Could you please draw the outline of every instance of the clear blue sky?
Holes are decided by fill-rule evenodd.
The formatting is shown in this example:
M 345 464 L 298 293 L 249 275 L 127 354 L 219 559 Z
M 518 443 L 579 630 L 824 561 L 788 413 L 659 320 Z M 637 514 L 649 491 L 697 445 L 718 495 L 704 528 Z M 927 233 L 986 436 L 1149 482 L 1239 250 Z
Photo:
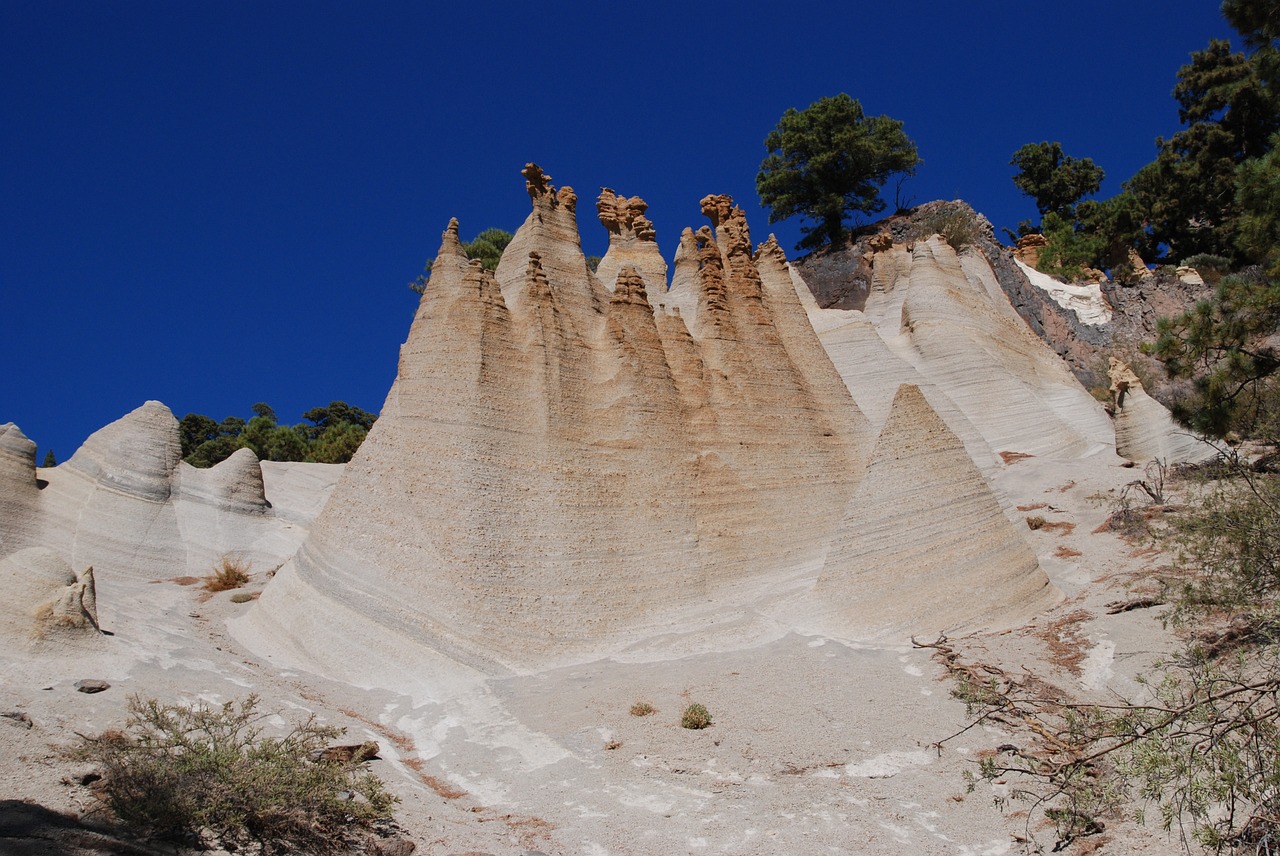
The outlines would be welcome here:
M 515 230 L 529 210 L 519 170 L 530 159 L 578 191 L 585 249 L 600 255 L 607 242 L 592 205 L 601 184 L 646 199 L 668 259 L 683 226 L 702 224 L 697 201 L 706 193 L 731 193 L 746 210 L 757 241 L 773 230 L 787 249 L 799 238 L 798 221 L 770 226 L 753 189 L 764 137 L 784 110 L 845 90 L 870 112 L 902 119 L 926 163 L 904 189 L 915 202 L 963 197 L 1000 227 L 1035 214 L 1010 181 L 1009 155 L 1026 141 L 1060 140 L 1069 154 L 1092 157 L 1107 171 L 1106 194 L 1154 156 L 1153 138 L 1178 130 L 1172 91 L 1176 69 L 1211 38 L 1231 36 L 1213 1 L 829 3 L 391 3 L 0 0 L 0 422 L 15 421 L 39 446 L 66 461 L 88 434 L 149 399 L 219 419 L 266 400 L 286 423 L 336 398 L 377 412 L 391 383 L 417 297 L 404 287 L 435 252 L 449 217 L 459 217 L 464 239 L 491 225 Z

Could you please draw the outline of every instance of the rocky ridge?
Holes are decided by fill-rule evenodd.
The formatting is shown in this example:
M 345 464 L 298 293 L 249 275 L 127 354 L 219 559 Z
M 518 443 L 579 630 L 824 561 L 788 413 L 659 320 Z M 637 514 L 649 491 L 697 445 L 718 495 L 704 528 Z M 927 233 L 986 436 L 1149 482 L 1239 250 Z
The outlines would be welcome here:
M 1209 288 L 1198 279 L 1163 268 L 1118 283 L 1101 277 L 1095 282 L 1079 285 L 1098 294 L 1088 311 L 1078 313 L 1067 298 L 1065 285 L 1059 296 L 1033 281 L 1013 251 L 996 240 L 992 224 L 962 201 L 928 203 L 859 230 L 848 247 L 820 251 L 795 261 L 796 268 L 813 289 L 818 304 L 825 308 L 860 309 L 869 295 L 877 253 L 893 243 L 906 246 L 929 231 L 928 224 L 942 215 L 954 214 L 966 222 L 973 251 L 979 252 L 993 271 L 1011 306 L 1029 327 L 1065 361 L 1082 385 L 1103 395 L 1108 386 L 1108 360 L 1113 356 L 1123 359 L 1143 377 L 1149 392 L 1166 406 L 1177 385 L 1167 380 L 1159 364 L 1139 352 L 1139 344 L 1153 338 L 1156 319 L 1175 314 L 1208 294 Z M 1034 267 L 1035 256 L 1024 251 L 1022 261 Z

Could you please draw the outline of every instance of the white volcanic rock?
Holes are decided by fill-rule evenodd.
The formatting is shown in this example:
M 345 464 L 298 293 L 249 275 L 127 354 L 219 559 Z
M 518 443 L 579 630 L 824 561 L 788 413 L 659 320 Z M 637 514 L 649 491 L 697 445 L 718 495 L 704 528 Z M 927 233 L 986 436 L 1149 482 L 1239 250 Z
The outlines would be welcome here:
M 91 567 L 78 575 L 56 552 L 42 547 L 31 547 L 0 558 L 0 636 L 7 644 L 24 647 L 56 640 L 62 641 L 99 635 L 94 575 Z
M 695 237 L 698 336 L 690 335 L 681 313 L 653 308 L 644 274 L 634 264 L 619 265 L 612 295 L 585 271 L 571 204 L 532 166 L 525 170 L 534 210 L 504 254 L 494 277 L 460 257 L 453 225 L 446 233 L 382 414 L 293 563 L 285 567 L 237 633 L 262 645 L 287 625 L 290 651 L 324 649 L 320 635 L 330 622 L 363 622 L 367 637 L 402 639 L 396 658 L 431 649 L 488 671 L 534 667 L 614 650 L 639 635 L 666 631 L 678 615 L 718 608 L 739 587 L 805 568 L 816 575 L 837 518 L 862 473 L 865 423 L 809 328 L 793 289 L 765 286 L 753 256 L 744 217 L 725 196 L 707 203 L 721 241 L 705 226 Z M 326 658 L 328 672 L 368 676 L 374 665 L 357 651 Z
M 266 499 L 262 471 L 256 455 L 247 447 L 235 451 L 230 457 L 211 468 L 200 469 L 181 462 L 178 469 L 179 492 L 181 499 L 209 506 L 218 511 L 236 514 L 262 514 L 270 507 Z
M 108 588 L 117 579 L 161 579 L 187 575 L 204 576 L 223 556 L 233 553 L 260 570 L 277 566 L 296 550 L 318 508 L 302 503 L 290 507 L 288 519 L 276 516 L 265 494 L 262 470 L 252 452 L 243 448 L 212 469 L 200 470 L 181 462 L 177 420 L 163 403 L 149 402 L 93 434 L 66 464 L 39 472 L 47 486 L 38 490 L 34 466 L 23 476 L 35 450 L 14 426 L 0 433 L 0 477 L 10 482 L 0 499 L 15 512 L 0 521 L 0 556 L 37 544 L 51 549 L 74 567 L 95 567 L 99 583 Z M 322 494 L 337 476 L 329 469 L 327 478 L 304 483 Z
M 170 496 L 171 478 L 181 458 L 181 447 L 176 420 L 170 410 L 160 402 L 149 401 L 127 415 L 92 434 L 64 466 L 66 470 L 105 489 L 113 490 L 149 502 L 162 502 Z
M 178 424 L 169 409 L 159 402 L 150 401 L 91 435 L 69 461 L 44 473 L 49 485 L 40 493 L 44 543 L 59 552 L 73 567 L 94 566 L 101 583 L 118 575 L 133 578 L 169 577 L 187 573 L 187 554 L 179 529 L 175 503 L 171 501 L 180 452 Z
M 0 556 L 36 541 L 39 535 L 35 530 L 40 494 L 35 463 L 36 445 L 13 423 L 0 424 Z
M 1096 326 L 1110 323 L 1112 318 L 1112 309 L 1102 294 L 1099 282 L 1077 283 L 1064 283 L 1018 260 L 1014 261 L 1032 285 L 1046 292 L 1060 306 L 1073 311 L 1082 323 Z M 1147 270 L 1143 264 L 1140 269 Z
M 916 243 L 911 253 L 898 259 L 898 266 L 886 279 L 883 292 L 873 288 L 865 309 L 892 350 L 918 369 L 933 386 L 943 390 L 997 453 L 1005 451 L 1054 456 L 1080 456 L 1114 450 L 1114 436 L 1110 421 L 1099 403 L 1083 389 L 1060 358 L 1029 330 L 1002 296 L 997 300 L 993 286 L 978 275 L 978 263 L 964 264 L 945 242 L 936 237 Z M 876 276 L 882 268 L 877 255 Z
M 1159 460 L 1169 464 L 1204 461 L 1216 456 L 1217 449 L 1190 431 L 1177 425 L 1166 408 L 1147 394 L 1140 380 L 1128 365 L 1116 358 L 1111 358 L 1108 374 L 1111 381 L 1110 391 L 1113 403 L 1117 453 L 1134 461 L 1143 462 Z
M 815 590 L 822 626 L 859 638 L 893 638 L 899 642 L 914 634 L 924 636 L 1013 626 L 1048 608 L 1061 597 L 1040 569 L 1033 552 L 1006 517 L 958 438 L 948 430 L 916 387 L 903 384 L 894 399 L 892 411 L 879 438 L 866 475 L 847 508 Z

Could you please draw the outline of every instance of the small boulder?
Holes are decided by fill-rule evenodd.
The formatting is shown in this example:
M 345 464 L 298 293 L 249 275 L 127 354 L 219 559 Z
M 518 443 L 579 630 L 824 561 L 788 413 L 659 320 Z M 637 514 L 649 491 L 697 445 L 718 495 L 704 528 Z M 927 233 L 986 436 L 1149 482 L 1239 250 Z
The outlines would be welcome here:
M 107 681 L 99 679 L 81 679 L 74 684 L 75 689 L 80 692 L 88 694 L 98 693 L 109 689 L 111 686 Z

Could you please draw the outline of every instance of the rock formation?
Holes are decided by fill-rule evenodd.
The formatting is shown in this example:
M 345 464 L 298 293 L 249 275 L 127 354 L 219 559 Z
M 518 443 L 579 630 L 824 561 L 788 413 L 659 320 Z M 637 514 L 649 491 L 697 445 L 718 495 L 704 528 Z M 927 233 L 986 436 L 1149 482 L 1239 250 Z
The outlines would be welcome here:
M 659 251 L 652 222 L 644 216 L 648 206 L 640 197 L 618 197 L 611 188 L 602 188 L 597 204 L 599 220 L 609 233 L 609 246 L 597 269 L 597 275 L 607 289 L 612 291 L 620 270 L 627 265 L 634 267 L 644 283 L 648 295 L 654 303 L 663 302 L 668 287 L 666 262 Z
M 1012 308 L 991 258 L 890 226 L 869 240 L 857 269 L 867 275 L 856 310 L 821 309 L 772 237 L 754 249 L 744 213 L 725 195 L 700 200 L 709 224 L 681 233 L 670 290 L 644 201 L 603 190 L 596 208 L 611 244 L 598 272 L 590 271 L 580 245 L 574 194 L 531 163 L 523 171 L 532 209 L 492 273 L 464 256 L 455 219 L 445 231 L 380 417 L 327 502 L 268 503 L 273 481 L 301 485 L 321 470 L 261 465 L 244 449 L 209 471 L 179 461 L 177 423 L 164 405 L 152 401 L 93 435 L 68 463 L 35 476 L 34 445 L 13 426 L 0 427 L 0 478 L 5 486 L 0 558 L 40 543 L 72 567 L 95 566 L 99 580 L 202 575 L 227 552 L 258 563 L 284 562 L 258 602 L 233 628 L 240 641 L 276 659 L 364 685 L 430 685 L 454 677 L 539 668 L 623 651 L 636 642 L 745 621 L 807 621 L 789 610 L 798 603 L 828 632 L 851 638 L 996 626 L 1020 621 L 1052 601 L 1054 593 L 983 475 L 999 472 L 1003 450 L 1060 458 L 1112 453 L 1115 438 L 1108 417 Z M 50 614 L 71 615 L 92 581 L 69 580 L 62 568 Z
M 901 306 L 913 284 L 919 246 L 939 211 L 966 213 L 972 223 L 973 240 L 957 255 L 962 269 L 944 274 L 953 292 L 969 291 L 997 315 L 1019 318 L 1026 329 L 1007 329 L 1021 343 L 1028 329 L 1050 349 L 1024 344 L 1037 367 L 1056 363 L 1050 350 L 1064 361 L 1081 385 L 1099 394 L 1109 383 L 1104 370 L 1110 356 L 1122 356 L 1155 384 L 1146 391 L 1160 401 L 1169 401 L 1176 390 L 1158 363 L 1138 352 L 1139 344 L 1153 337 L 1157 318 L 1176 314 L 1206 295 L 1206 286 L 1179 281 L 1171 272 L 1145 270 L 1120 282 L 1063 283 L 1019 262 L 1025 252 L 1012 251 L 996 242 L 990 223 L 963 204 L 934 202 L 920 206 L 909 215 L 894 216 L 858 237 L 848 248 L 810 255 L 792 264 L 812 291 L 818 307 L 862 310 L 886 345 L 917 372 L 916 379 L 894 367 L 895 381 L 917 383 L 939 414 L 973 452 L 972 433 L 956 421 L 944 398 L 952 398 L 963 414 L 974 414 L 969 385 L 953 386 L 960 378 L 931 357 L 899 347 L 908 337 L 900 333 Z M 1021 372 L 1015 362 L 1001 361 L 1002 367 L 989 367 L 985 375 L 993 378 L 1008 368 L 1033 398 L 1040 398 L 1039 388 L 1053 389 L 1054 411 L 1074 425 L 1072 429 L 1110 447 L 1113 427 L 1100 425 L 1101 411 L 1081 398 L 1079 388 L 1056 369 Z M 872 373 L 857 371 L 857 330 L 837 331 L 855 316 L 847 312 L 813 317 L 825 344 L 865 413 L 883 413 L 895 385 Z M 985 325 L 975 325 L 964 307 L 956 305 L 958 326 L 969 328 L 970 360 L 989 347 L 982 342 L 1001 343 L 994 353 L 1004 351 L 1005 334 Z M 1027 451 L 1009 449 L 979 421 L 975 423 L 988 444 L 998 451 Z M 1084 422 L 1061 409 L 1068 400 Z M 885 248 L 886 233 L 894 242 Z
M 0 559 L 0 591 L 5 594 L 0 600 L 0 636 L 7 644 L 25 647 L 56 640 L 66 641 L 97 636 L 99 632 L 94 574 L 91 566 L 79 575 L 55 552 L 41 546 L 18 551 Z
M 884 343 L 931 386 L 942 390 L 968 421 L 974 425 L 991 450 L 1044 455 L 1083 455 L 1112 449 L 1114 440 L 1108 417 L 1051 351 L 1027 328 L 1009 306 L 989 266 L 979 257 L 958 254 L 939 237 L 916 241 L 911 249 L 896 249 L 877 257 L 872 288 L 863 314 L 874 325 Z
M 902 385 L 894 398 L 891 412 L 877 442 L 868 471 L 844 513 L 815 592 L 824 627 L 864 637 L 919 635 L 926 636 L 1017 624 L 1032 610 L 1048 608 L 1061 596 L 1040 569 L 1034 554 L 1006 517 L 958 438 L 947 428 L 915 386 Z
M 38 512 L 40 494 L 36 476 L 36 444 L 25 436 L 18 426 L 8 423 L 0 425 L 0 557 L 15 550 L 32 540 Z
M 0 429 L 0 510 L 0 558 L 31 546 L 48 548 L 72 567 L 95 567 L 99 580 L 168 578 L 185 575 L 205 576 L 221 557 L 232 552 L 257 565 L 274 566 L 295 552 L 309 518 L 295 516 L 288 527 L 277 521 L 266 498 L 262 469 L 252 451 L 243 448 L 212 469 L 199 470 L 181 461 L 178 422 L 166 406 L 152 400 L 91 435 L 70 459 L 58 467 L 41 470 L 37 481 L 33 445 L 14 425 Z
M 1038 268 L 1039 256 L 1048 245 L 1048 241 L 1043 234 L 1031 233 L 1018 238 L 1016 248 L 1013 253 L 1016 260 L 1028 267 L 1034 269 Z
M 753 250 L 745 216 L 727 195 L 701 200 L 710 225 L 682 233 L 670 291 L 641 200 L 603 191 L 597 209 L 610 237 L 610 255 L 596 277 L 585 267 L 572 193 L 557 189 L 532 163 L 524 171 L 533 209 L 492 274 L 465 260 L 453 221 L 446 231 L 381 415 L 295 559 L 284 566 L 235 633 L 251 646 L 270 646 L 296 663 L 358 682 L 391 683 L 408 668 L 443 675 L 445 659 L 486 672 L 538 668 L 619 650 L 639 638 L 721 620 L 755 604 L 782 580 L 838 583 L 861 561 L 828 553 L 844 510 L 862 481 L 874 432 L 815 331 L 798 281 L 774 239 Z M 915 259 L 890 241 L 877 304 L 903 331 L 902 375 L 928 383 L 941 362 L 972 386 L 990 367 L 989 342 L 963 357 L 981 334 L 1003 339 L 997 357 L 1007 374 L 959 408 L 937 395 L 981 455 L 993 457 L 964 414 L 1001 407 L 1029 410 L 1017 439 L 1037 437 L 1033 451 L 1083 453 L 1100 444 L 1066 424 L 1093 416 L 1062 407 L 1060 435 L 1039 436 L 1062 393 L 1043 347 L 1006 306 L 1003 316 L 984 306 L 971 335 L 943 329 L 942 318 L 964 313 L 998 290 L 934 242 L 917 244 Z M 956 579 L 1019 580 L 992 604 L 957 591 L 947 621 L 972 627 L 1044 605 L 1045 577 L 1007 531 Z M 999 508 L 960 441 L 945 426 L 909 448 L 931 467 L 963 459 L 956 502 L 985 501 L 975 519 Z M 913 521 L 912 539 L 926 553 L 957 538 L 949 517 Z M 872 624 L 911 624 L 913 613 L 880 615 Z M 880 441 L 884 458 L 902 433 L 895 428 Z M 912 478 L 934 496 L 940 481 Z
M 462 259 L 453 224 L 447 229 L 383 412 L 297 558 L 268 591 L 253 620 L 260 624 L 287 612 L 336 610 L 355 621 L 489 670 L 551 662 L 668 625 L 673 614 L 704 607 L 709 596 L 784 568 L 820 564 L 835 517 L 860 477 L 865 443 L 859 414 L 804 318 L 793 288 L 766 288 L 756 264 L 742 212 L 725 196 L 714 200 L 717 234 L 704 227 L 692 244 L 697 256 L 695 313 L 702 336 L 692 337 L 680 312 L 652 305 L 650 283 L 665 289 L 665 271 L 644 260 L 657 254 L 639 202 L 603 193 L 600 209 L 619 259 L 610 294 L 586 269 L 572 207 L 536 165 L 524 170 L 534 209 L 507 249 L 494 276 Z
M 1116 358 L 1111 358 L 1109 372 L 1117 453 L 1132 460 L 1142 463 L 1153 460 L 1167 462 L 1190 462 L 1207 460 L 1217 454 L 1217 449 L 1189 431 L 1176 425 L 1167 409 L 1146 393 L 1141 381 L 1128 365 Z

